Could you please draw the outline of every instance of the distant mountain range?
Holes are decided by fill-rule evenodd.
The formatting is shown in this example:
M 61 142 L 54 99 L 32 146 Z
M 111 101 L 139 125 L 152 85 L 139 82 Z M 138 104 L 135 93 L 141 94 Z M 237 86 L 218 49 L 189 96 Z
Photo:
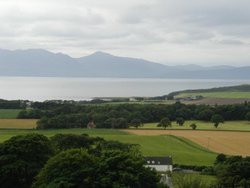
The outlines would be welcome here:
M 169 66 L 141 59 L 114 56 L 110 54 L 102 52 L 96 52 L 91 55 L 79 58 L 73 58 L 67 55 L 60 53 L 54 53 L 44 50 L 39 49 L 17 50 L 13 51 L 0 49 L 0 76 L 30 76 L 53 77 L 112 77 L 135 78 L 163 78 L 186 79 L 250 79 L 250 66 L 243 67 L 223 66 L 204 67 L 196 65 L 191 65 Z

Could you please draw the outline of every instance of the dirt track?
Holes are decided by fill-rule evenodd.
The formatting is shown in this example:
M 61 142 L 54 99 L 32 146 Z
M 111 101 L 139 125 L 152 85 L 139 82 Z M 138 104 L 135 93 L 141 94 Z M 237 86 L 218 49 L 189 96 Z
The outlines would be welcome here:
M 196 131 L 190 130 L 126 130 L 126 132 L 128 132 L 132 134 L 141 135 L 171 135 L 183 137 L 188 139 L 212 151 L 219 153 L 223 153 L 231 155 L 235 155 L 250 156 L 250 132 L 242 132 L 220 131 L 200 131 L 194 130 Z

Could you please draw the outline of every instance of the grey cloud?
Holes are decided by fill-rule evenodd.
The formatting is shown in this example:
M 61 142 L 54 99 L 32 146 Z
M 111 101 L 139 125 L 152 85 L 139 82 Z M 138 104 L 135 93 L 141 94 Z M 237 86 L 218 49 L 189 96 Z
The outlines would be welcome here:
M 226 44 L 233 45 L 248 45 L 248 44 L 243 42 L 239 40 L 227 39 L 224 39 L 220 40 L 214 41 L 219 43 L 221 44 L 225 44 L 228 45 Z

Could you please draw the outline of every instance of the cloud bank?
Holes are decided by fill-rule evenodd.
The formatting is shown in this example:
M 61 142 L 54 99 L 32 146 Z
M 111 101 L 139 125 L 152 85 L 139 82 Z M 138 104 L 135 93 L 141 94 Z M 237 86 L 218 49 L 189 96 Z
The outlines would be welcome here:
M 250 65 L 250 1 L 246 0 L 212 0 L 208 1 L 192 0 L 183 1 L 179 0 L 107 0 L 103 1 L 93 0 L 38 0 L 34 1 L 30 0 L 0 0 L 0 48 L 13 49 L 41 48 L 57 52 L 63 52 L 75 57 L 86 55 L 98 50 L 104 51 L 122 56 L 141 57 L 149 60 L 172 65 L 175 64 L 188 64 L 193 63 L 203 65 L 216 65 L 220 64 L 235 65 Z

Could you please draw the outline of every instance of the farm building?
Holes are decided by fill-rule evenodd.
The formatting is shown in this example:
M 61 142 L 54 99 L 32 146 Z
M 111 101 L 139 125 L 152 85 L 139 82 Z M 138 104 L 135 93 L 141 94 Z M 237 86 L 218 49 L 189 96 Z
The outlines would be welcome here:
M 173 168 L 173 163 L 172 158 L 171 156 L 167 156 L 165 157 L 145 157 L 146 162 L 147 162 L 145 166 L 153 168 L 157 171 L 160 172 L 172 172 Z

